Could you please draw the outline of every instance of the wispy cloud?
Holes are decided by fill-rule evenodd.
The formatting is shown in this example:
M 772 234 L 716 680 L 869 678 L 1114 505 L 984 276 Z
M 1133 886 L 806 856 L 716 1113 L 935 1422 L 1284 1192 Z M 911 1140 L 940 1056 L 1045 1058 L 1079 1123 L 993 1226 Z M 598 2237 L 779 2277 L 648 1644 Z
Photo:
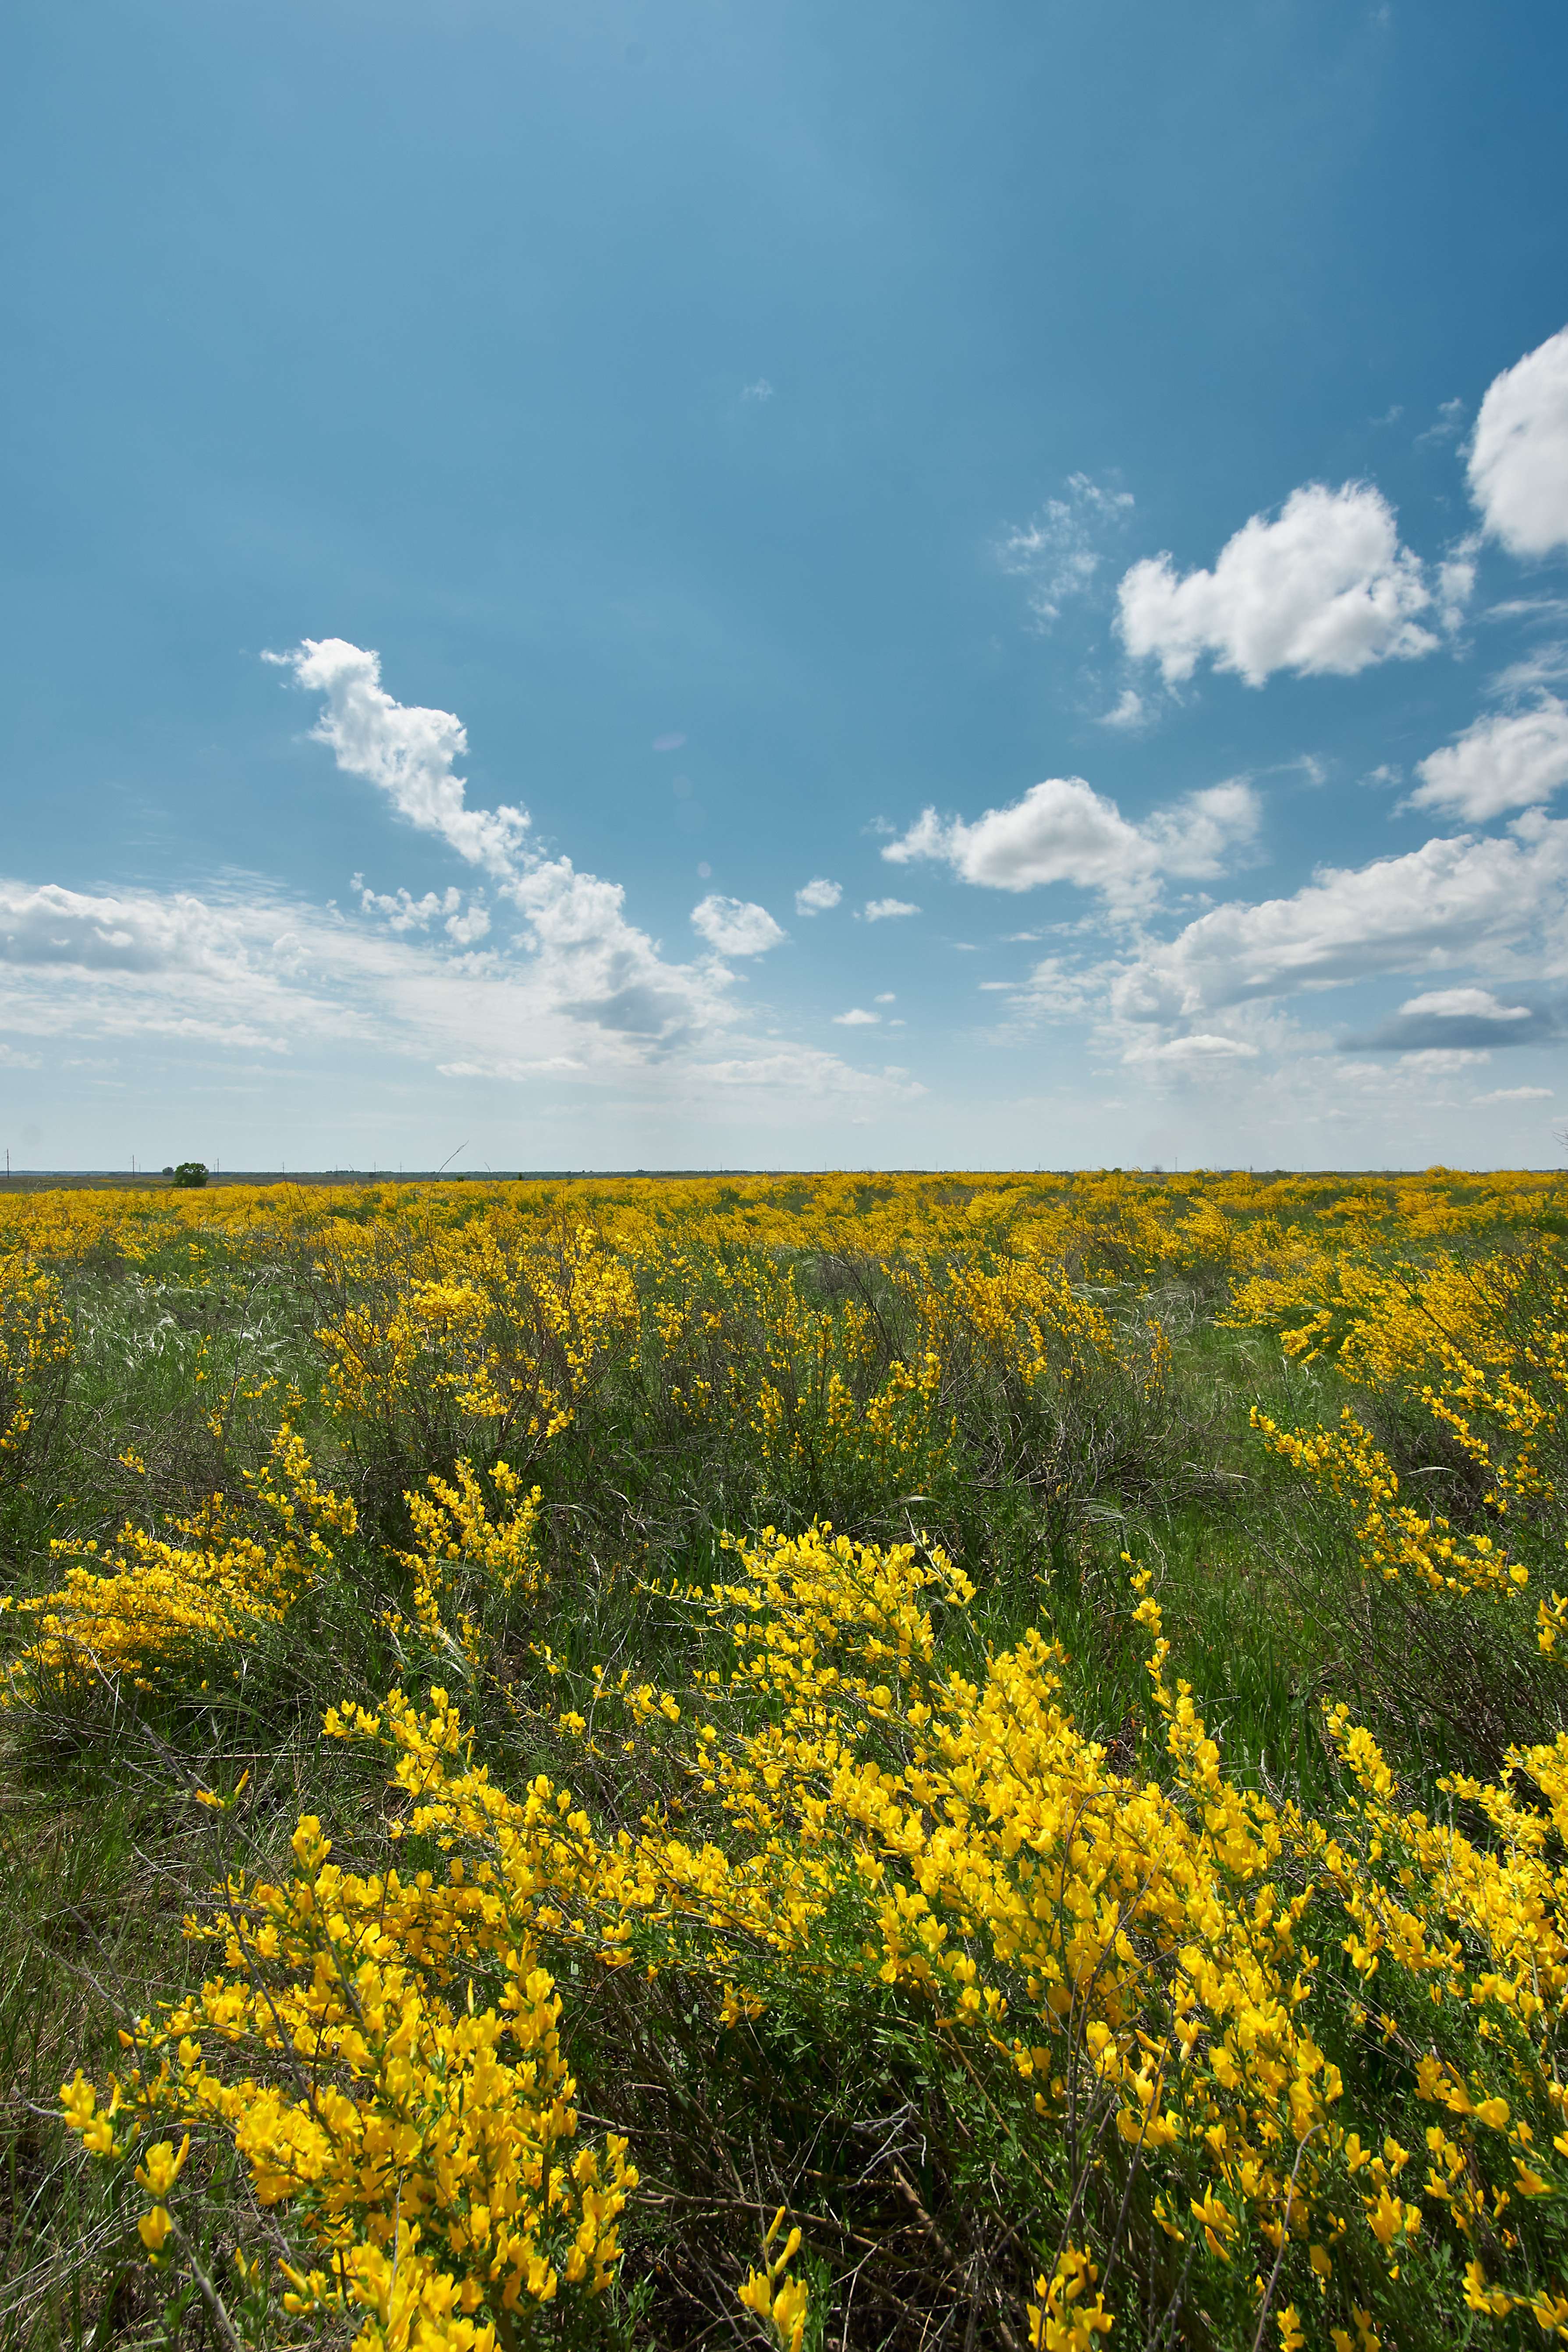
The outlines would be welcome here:
M 1148 722 L 1149 712 L 1144 698 L 1131 687 L 1126 687 L 1113 709 L 1100 715 L 1099 723 L 1108 728 L 1131 732 Z
M 1041 627 L 1050 627 L 1068 601 L 1087 592 L 1105 557 L 1107 546 L 1124 527 L 1134 503 L 1131 493 L 1100 484 L 1079 471 L 1068 478 L 1063 497 L 1049 499 L 1027 522 L 1008 527 L 997 541 L 997 556 L 1004 571 L 1026 581 L 1028 608 Z
M 1464 428 L 1467 411 L 1463 399 L 1456 397 L 1439 404 L 1436 420 L 1415 436 L 1417 446 L 1431 446 L 1447 443 L 1458 437 Z

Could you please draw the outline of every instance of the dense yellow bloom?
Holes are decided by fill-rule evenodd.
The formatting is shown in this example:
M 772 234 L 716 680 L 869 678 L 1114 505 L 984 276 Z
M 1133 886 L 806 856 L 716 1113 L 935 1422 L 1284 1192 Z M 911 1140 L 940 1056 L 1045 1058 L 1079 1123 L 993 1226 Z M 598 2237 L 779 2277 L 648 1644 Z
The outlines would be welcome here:
M 1051 2275 L 1037 2277 L 1034 2288 L 1041 2302 L 1027 2305 L 1030 2352 L 1095 2352 L 1095 2338 L 1109 2334 L 1114 2323 L 1099 2293 L 1088 2299 L 1098 2280 L 1098 2270 L 1084 2252 L 1069 2247 L 1065 2250 Z
M 940 1555 L 858 1546 L 820 1529 L 739 1549 L 749 1578 L 704 1597 L 736 1644 L 727 1692 L 767 1702 L 758 1729 L 721 1732 L 726 1691 L 700 1683 L 676 1711 L 633 1707 L 679 1742 L 689 1774 L 711 1783 L 732 1825 L 729 1843 L 697 1845 L 658 1828 L 606 1841 L 571 1798 L 542 1777 L 519 1801 L 468 1762 L 463 1726 L 441 1692 L 422 1713 L 394 1693 L 377 1717 L 336 1717 L 328 1727 L 389 1738 L 414 1808 L 408 1828 L 459 1853 L 482 1947 L 531 1933 L 584 1934 L 615 1964 L 635 1933 L 648 1958 L 749 1977 L 766 1998 L 753 1954 L 789 1971 L 852 1967 L 930 2003 L 949 2032 L 973 2032 L 1006 2051 L 1031 2102 L 1051 2105 L 1079 2064 L 1116 2102 L 1122 2140 L 1151 2154 L 1218 2130 L 1226 2197 L 1203 2216 L 1213 2244 L 1232 2233 L 1237 2210 L 1266 2217 L 1282 2196 L 1280 2155 L 1326 2126 L 1339 2080 L 1297 2014 L 1310 1990 L 1295 1933 L 1306 1900 L 1278 1885 L 1288 1830 L 1265 1801 L 1230 1789 L 1188 1692 L 1164 1685 L 1158 1612 L 1143 1602 L 1176 1786 L 1173 1793 L 1121 1780 L 1059 1706 L 1054 1653 L 1037 1633 L 991 1661 L 979 1685 L 938 1671 L 931 1602 L 963 1611 L 969 1588 Z M 848 1903 L 861 1917 L 858 1949 L 826 1927 Z
M 294 1875 L 283 1885 L 231 1883 L 214 1923 L 191 1931 L 216 1948 L 220 1971 L 155 2022 L 143 2018 L 129 2039 L 134 2065 L 113 2084 L 109 2116 L 147 2126 L 171 2118 L 187 2131 L 177 2156 L 167 2139 L 148 2149 L 136 2179 L 162 2200 L 179 2179 L 192 2132 L 220 2130 L 232 2140 L 262 2205 L 278 2210 L 302 2246 L 288 2307 L 340 2305 L 363 2314 L 356 2352 L 394 2352 L 409 2344 L 489 2347 L 511 2314 L 566 2293 L 601 2294 L 617 2259 L 617 2221 L 637 2178 L 621 2139 L 579 2146 L 574 2084 L 559 2048 L 560 2000 L 529 1942 L 499 1933 L 502 1906 L 456 1866 L 444 1885 L 426 1872 L 366 1878 L 339 1870 L 317 1820 L 305 1816 L 293 1834 Z M 79 2075 L 61 2092 L 66 2120 L 96 2155 L 112 2157 L 124 2146 L 98 2129 L 97 2094 Z M 171 2223 L 162 2202 L 139 2225 L 150 2252 L 158 2252 Z M 474 1975 L 480 1953 L 491 1999 L 477 2001 Z
M 232 2149 L 289 2250 L 282 2302 L 374 2352 L 508 2352 L 552 2305 L 606 2288 L 637 2180 L 622 2137 L 581 2134 L 556 1984 L 629 2000 L 650 1977 L 725 2038 L 838 2003 L 898 2026 L 968 2086 L 1029 2189 L 1006 2257 L 1032 2352 L 1080 2352 L 1139 2326 L 1125 2249 L 1137 2235 L 1251 2341 L 1377 2352 L 1401 2299 L 1436 2280 L 1457 2323 L 1568 2337 L 1563 2273 L 1568 2162 L 1568 1736 L 1531 1738 L 1487 1780 L 1450 1774 L 1424 1811 L 1350 1707 L 1327 1711 L 1335 1794 L 1310 1817 L 1222 1750 L 1217 1717 L 1177 1675 L 1152 1577 L 1133 1574 L 1148 1696 L 1112 1748 L 1074 1719 L 1053 1628 L 1012 1591 L 990 1615 L 927 1526 L 970 1543 L 966 1490 L 1000 1463 L 1027 1493 L 1029 1540 L 1048 1555 L 1083 1497 L 1119 1491 L 1097 1450 L 1116 1429 L 1160 1444 L 1186 1297 L 1219 1305 L 1355 1400 L 1328 1428 L 1252 1423 L 1361 1567 L 1372 1607 L 1506 1630 L 1515 1609 L 1532 1692 L 1568 1647 L 1561 1543 L 1568 1504 L 1568 1274 L 1550 1236 L 1565 1192 L 1555 1177 L 1159 1181 L 1110 1174 L 341 1188 L 0 1197 L 0 1442 L 18 1461 L 73 1365 L 63 1269 L 103 1244 L 133 1266 L 182 1251 L 193 1269 L 289 1264 L 312 1297 L 328 1434 L 369 1496 L 406 1503 L 367 1611 L 407 1688 L 346 1690 L 325 1730 L 386 1749 L 396 1793 L 363 1870 L 342 1866 L 314 1813 L 295 1828 L 292 1869 L 227 1880 L 194 1937 L 205 1958 L 201 1989 L 137 2024 L 120 2078 L 63 2086 L 63 2116 L 89 2155 L 134 2169 L 148 2255 L 194 2259 L 193 2204 L 214 2143 Z M 58 1590 L 26 1603 L 13 1691 L 205 1677 L 206 1654 L 251 1643 L 318 1579 L 370 1577 L 353 1505 L 318 1482 L 291 1410 L 249 1492 L 161 1519 L 153 1445 L 118 1451 L 146 1515 L 106 1545 L 59 1544 Z M 635 1413 L 672 1461 L 722 1461 L 723 1546 L 700 1584 L 657 1580 L 623 1532 L 603 1574 L 669 1628 L 680 1670 L 584 1654 L 578 1629 L 526 1625 L 573 1541 L 572 1466 Z M 823 2326 L 784 2216 L 730 2282 L 775 2352 L 797 2352 Z M 510 1780 L 480 1744 L 500 1717 L 542 1741 Z M 247 1782 L 206 1767 L 205 1814 L 228 1814 Z M 591 1798 L 536 1766 L 553 1753 Z M 222 1835 L 262 1828 L 255 1800 Z
M 125 1674 L 142 1688 L 167 1668 L 214 1647 L 247 1641 L 265 1624 L 279 1622 L 308 1583 L 330 1570 L 334 1557 L 326 1535 L 351 1536 L 358 1525 L 353 1504 L 319 1485 L 302 1442 L 287 1422 L 279 1427 L 262 1471 L 248 1477 L 252 1506 L 244 1511 L 218 1495 L 196 1516 L 173 1522 L 174 1539 L 129 1524 L 110 1550 L 56 1540 L 57 1557 L 77 1556 L 56 1591 L 6 1605 L 35 1622 L 35 1637 L 9 1669 L 12 1691 L 25 1692 Z
M 1425 2195 L 1463 2238 L 1481 2210 L 1473 2129 L 1495 2135 L 1520 2194 L 1556 2196 L 1526 2122 L 1489 2084 L 1424 2060 L 1416 2091 L 1465 2119 L 1422 2189 L 1405 2179 L 1411 2154 L 1389 2137 L 1369 2147 L 1338 2121 L 1342 2081 L 1306 2021 L 1318 1971 L 1305 1917 L 1325 1905 L 1363 1980 L 1394 1967 L 1458 2008 L 1462 2041 L 1479 2012 L 1508 2022 L 1507 2066 L 1531 2114 L 1561 2116 L 1552 2053 L 1563 2010 L 1568 1889 L 1549 1853 L 1552 1823 L 1505 1790 L 1455 1784 L 1500 1832 L 1498 1853 L 1401 1811 L 1377 1748 L 1340 1712 L 1332 1724 L 1362 1793 L 1332 1832 L 1229 1782 L 1188 1690 L 1167 1684 L 1161 1613 L 1147 1594 L 1140 1604 L 1172 1778 L 1168 1789 L 1120 1777 L 1059 1706 L 1054 1653 L 1037 1632 L 969 1679 L 940 1667 L 932 1610 L 963 1612 L 968 1587 L 938 1552 L 860 1546 L 820 1529 L 736 1547 L 746 1577 L 690 1597 L 733 1644 L 728 1673 L 703 1673 L 668 1706 L 647 1686 L 622 1689 L 630 1716 L 723 1809 L 728 1834 L 699 1844 L 659 1822 L 611 1838 L 544 1777 L 513 1799 L 468 1759 L 465 1727 L 442 1692 L 422 1711 L 395 1693 L 376 1716 L 340 1715 L 328 1727 L 387 1739 L 414 1808 L 407 1826 L 459 1856 L 482 1949 L 532 1933 L 596 1948 L 605 1959 L 710 1971 L 732 2013 L 738 1979 L 762 2002 L 784 1978 L 856 1969 L 928 2005 L 941 2030 L 1007 2053 L 1028 2112 L 1050 2125 L 1079 2077 L 1110 2103 L 1121 2141 L 1156 2174 L 1201 2152 L 1210 2186 L 1184 2202 L 1213 2260 L 1238 2266 L 1248 2244 L 1315 2235 L 1313 2273 L 1332 2276 L 1326 2247 L 1354 2230 L 1394 2277 L 1426 2227 Z M 1111 2316 L 1079 2271 L 1042 2285 L 1034 2325 L 1053 2343 L 1087 2342 Z M 1513 1759 L 1560 1812 L 1568 1789 L 1568 1739 Z
M 541 1448 L 569 1426 L 580 1402 L 628 1350 L 638 1324 L 637 1295 L 630 1268 L 583 1224 L 516 1246 L 503 1219 L 487 1219 L 441 1233 L 395 1222 L 354 1228 L 353 1242 L 334 1234 L 317 1267 L 336 1310 L 318 1334 L 329 1366 L 330 1393 L 346 1422 L 363 1434 L 396 1444 L 440 1431 L 460 1449 L 488 1441 Z
M 1445 1517 L 1420 1511 L 1399 1500 L 1399 1481 L 1390 1463 L 1347 1406 L 1339 1429 L 1303 1434 L 1284 1430 L 1254 1406 L 1250 1419 L 1268 1449 L 1350 1504 L 1363 1570 L 1391 1583 L 1411 1575 L 1436 1591 L 1507 1593 L 1528 1583 L 1528 1570 L 1510 1554 L 1507 1543 L 1484 1532 L 1457 1535 Z
M 489 1473 L 499 1507 L 493 1511 L 470 1462 L 464 1457 L 457 1464 L 456 1483 L 431 1475 L 424 1490 L 405 1496 L 419 1549 L 401 1556 L 413 1579 L 413 1613 L 424 1632 L 434 1640 L 470 1643 L 478 1631 L 470 1609 L 496 1597 L 535 1593 L 541 1574 L 536 1533 L 542 1490 L 536 1486 L 524 1494 L 520 1478 L 505 1461 L 496 1461 Z

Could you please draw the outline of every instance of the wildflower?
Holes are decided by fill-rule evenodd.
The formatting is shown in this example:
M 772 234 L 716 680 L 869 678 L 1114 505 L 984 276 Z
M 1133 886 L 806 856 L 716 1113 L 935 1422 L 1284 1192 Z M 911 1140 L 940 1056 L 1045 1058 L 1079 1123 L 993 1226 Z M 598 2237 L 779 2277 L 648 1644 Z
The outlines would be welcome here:
M 160 2203 L 155 2205 L 139 2218 L 137 2224 L 138 2232 L 150 2258 L 155 2262 L 162 2256 L 166 2241 L 173 2226 L 172 2219 L 166 2208 Z
M 790 2275 L 788 2268 L 801 2246 L 801 2231 L 793 2227 L 779 2253 L 769 2261 L 768 2252 L 785 2219 L 786 2208 L 780 2208 L 763 2240 L 764 2267 L 752 2270 L 737 2293 L 742 2305 L 768 2325 L 778 2352 L 799 2352 L 809 2307 L 809 2295 L 805 2284 Z
M 1051 2277 L 1037 2276 L 1034 2289 L 1040 2301 L 1027 2305 L 1030 2352 L 1093 2352 L 1095 2338 L 1110 2333 L 1113 2317 L 1104 2310 L 1103 2296 L 1095 2293 L 1092 2304 L 1086 2299 L 1098 2280 L 1098 2271 L 1085 2252 L 1068 2246 L 1060 2256 Z
M 135 2179 L 140 2186 L 159 2199 L 166 2196 L 182 2171 L 189 2153 L 190 2137 L 188 2132 L 184 2136 L 177 2154 L 170 2141 L 162 2141 L 149 2147 L 142 2165 L 136 2168 Z

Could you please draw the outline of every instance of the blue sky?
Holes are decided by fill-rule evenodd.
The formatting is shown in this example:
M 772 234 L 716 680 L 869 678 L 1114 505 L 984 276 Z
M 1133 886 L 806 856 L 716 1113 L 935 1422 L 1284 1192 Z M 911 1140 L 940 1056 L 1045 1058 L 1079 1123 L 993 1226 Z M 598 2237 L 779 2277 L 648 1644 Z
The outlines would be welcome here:
M 434 1164 L 461 1142 L 461 1166 L 1552 1163 L 1568 1099 L 1568 224 L 1559 180 L 1568 20 L 1547 5 L 541 5 L 18 0 L 0 97 L 4 221 L 0 1135 L 18 1166 Z

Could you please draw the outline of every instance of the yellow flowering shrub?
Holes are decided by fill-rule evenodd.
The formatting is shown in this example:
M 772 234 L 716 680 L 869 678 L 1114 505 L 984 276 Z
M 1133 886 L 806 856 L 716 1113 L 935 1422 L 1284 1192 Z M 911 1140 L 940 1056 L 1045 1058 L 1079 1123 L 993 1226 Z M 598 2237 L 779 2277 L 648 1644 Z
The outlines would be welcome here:
M 1528 1568 L 1510 1555 L 1506 1541 L 1482 1531 L 1456 1534 L 1447 1518 L 1401 1501 L 1399 1480 L 1388 1459 L 1347 1405 L 1338 1429 L 1302 1433 L 1283 1430 L 1255 1406 L 1250 1418 L 1268 1449 L 1348 1506 L 1363 1570 L 1391 1584 L 1408 1575 L 1436 1591 L 1507 1595 L 1529 1583 Z
M 782 2352 L 841 2343 L 1080 2352 L 1120 2342 L 1368 2352 L 1568 2341 L 1568 1738 L 1560 1664 L 1568 1649 L 1568 1187 L 1556 1176 L 1274 1177 L 1111 1172 L 250 1188 L 0 1196 L 0 1410 L 55 1532 L 49 1591 L 5 1602 L 9 1694 L 54 1703 L 42 1734 L 103 1740 L 90 1687 L 162 1741 L 210 1739 L 170 1808 L 203 1864 L 186 1933 L 199 1979 L 137 1987 L 115 2075 L 75 2042 L 60 2112 L 106 2182 L 103 2236 L 247 2347 L 351 2341 L 363 2352 L 694 2341 L 710 2327 Z M 172 1398 L 149 1375 L 134 1412 L 77 1413 L 67 1299 L 83 1334 L 197 1328 L 198 1393 Z M 1422 1676 L 1454 1672 L 1437 1763 L 1360 1666 L 1373 1618 Z M 264 1468 L 193 1512 L 190 1468 L 278 1389 L 289 1403 Z M 282 1625 L 287 1693 L 202 1695 Z M 89 1260 L 114 1264 L 118 1321 L 83 1311 Z M 1486 1675 L 1500 1727 L 1481 1740 L 1466 1710 Z
M 170 1535 L 128 1525 L 110 1548 L 57 1538 L 50 1547 L 57 1559 L 74 1559 L 58 1588 L 41 1596 L 0 1601 L 32 1629 L 32 1638 L 8 1670 L 10 1695 L 27 1695 L 124 1675 L 142 1691 L 185 1663 L 255 1637 L 261 1626 L 280 1622 L 308 1583 L 328 1571 L 334 1558 L 327 1535 L 353 1536 L 358 1524 L 353 1503 L 320 1486 L 301 1437 L 287 1422 L 276 1433 L 267 1465 L 247 1477 L 252 1492 L 248 1509 L 217 1495 L 195 1515 L 174 1520 Z
M 438 1460 L 485 1443 L 537 1450 L 568 1428 L 583 1399 L 628 1351 L 638 1325 L 638 1300 L 630 1269 L 584 1224 L 521 1251 L 486 1221 L 448 1233 L 371 1227 L 352 1244 L 340 1240 L 316 1267 L 332 1311 L 318 1334 L 328 1366 L 328 1395 L 352 1433 L 423 1461 Z
M 1423 2199 L 1434 2224 L 1455 2232 L 1466 2275 L 1468 2308 L 1493 2318 L 1528 2312 L 1545 2337 L 1568 2341 L 1568 2299 L 1561 2291 L 1568 2247 L 1568 1738 L 1509 1753 L 1506 1781 L 1494 1786 L 1458 1775 L 1439 1781 L 1444 1797 L 1471 1808 L 1491 1834 L 1479 1844 L 1455 1824 L 1399 1805 L 1393 1776 L 1377 1746 L 1340 1705 L 1331 1711 L 1330 1732 L 1354 1777 L 1338 1821 L 1305 1823 L 1303 1835 L 1348 1927 L 1342 1942 L 1361 1990 L 1353 2020 L 1400 2055 L 1428 2119 L 1423 2136 L 1430 2162 L 1399 2187 L 1408 2152 L 1347 2146 L 1348 2159 L 1363 2188 L 1368 2225 L 1385 2245 L 1421 2228 Z
M 38 1451 L 40 1414 L 48 1419 L 58 1416 L 74 1351 L 73 1335 L 59 1281 L 52 1272 L 24 1255 L 0 1257 L 0 1480 L 19 1481 Z
M 1332 1726 L 1360 1790 L 1333 1832 L 1230 1781 L 1185 1685 L 1169 1685 L 1161 1612 L 1147 1592 L 1139 1603 L 1164 1747 L 1164 1781 L 1118 1775 L 1060 1706 L 1055 1655 L 1039 1633 L 985 1660 L 979 1680 L 941 1666 L 932 1610 L 963 1618 L 968 1588 L 939 1553 L 869 1548 L 816 1530 L 738 1548 L 746 1577 L 693 1598 L 733 1644 L 729 1671 L 704 1670 L 681 1696 L 628 1691 L 627 1710 L 708 1804 L 713 1832 L 697 1840 L 658 1816 L 613 1838 L 543 1776 L 517 1800 L 473 1764 L 444 1693 L 423 1712 L 400 1696 L 329 1727 L 391 1741 L 416 1834 L 434 1837 L 475 1903 L 500 1906 L 491 1935 L 539 1934 L 624 1965 L 701 1972 L 745 2014 L 851 1975 L 917 2007 L 954 2046 L 1005 2062 L 1010 2133 L 1045 2147 L 1097 2111 L 1114 2125 L 1093 2169 L 1135 2184 L 1143 2221 L 1238 2279 L 1257 2262 L 1331 2299 L 1375 2273 L 1394 2284 L 1448 2231 L 1470 2263 L 1509 2205 L 1530 2201 L 1531 2229 L 1502 2233 L 1518 2259 L 1489 2275 L 1489 2309 L 1523 2309 L 1556 2328 L 1543 2250 L 1562 2243 L 1568 2177 L 1558 2049 L 1567 1982 L 1568 1876 L 1546 1852 L 1567 1822 L 1568 1739 L 1516 1759 L 1554 1809 L 1551 1822 L 1499 1789 L 1454 1784 L 1499 1831 L 1499 1852 L 1398 1811 L 1376 1748 L 1339 1712 Z M 1351 2099 L 1325 2038 L 1370 2041 L 1405 2058 L 1409 2097 L 1479 2121 L 1511 2168 L 1500 2179 L 1470 2127 L 1434 2123 L 1427 2174 Z M 1046 2343 L 1089 2342 L 1114 2315 L 1085 2252 L 1040 2281 L 1029 2324 Z M 1338 2010 L 1319 1982 L 1326 1958 L 1342 1948 L 1359 1984 L 1397 1969 L 1422 1998 L 1414 2025 L 1356 1996 Z
M 454 1482 L 431 1475 L 424 1489 L 405 1496 L 418 1549 L 401 1556 L 413 1579 L 413 1614 L 425 1633 L 437 1641 L 448 1638 L 451 1620 L 462 1643 L 471 1643 L 479 1632 L 473 1612 L 493 1597 L 530 1596 L 538 1591 L 541 1570 L 536 1534 L 542 1490 L 536 1486 L 525 1493 L 519 1476 L 506 1462 L 498 1460 L 488 1474 L 497 1500 L 493 1511 L 471 1463 L 459 1459 Z
M 305 1816 L 292 1837 L 293 1873 L 284 1884 L 231 1882 L 213 1917 L 187 1930 L 216 1951 L 220 1971 L 155 2021 L 144 2017 L 126 2037 L 128 2063 L 103 2096 L 79 2073 L 61 2093 L 66 2121 L 95 2158 L 122 2160 L 161 2128 L 190 2135 L 225 2137 L 246 2167 L 258 2204 L 279 2219 L 299 2258 L 282 2265 L 284 2309 L 295 2315 L 342 2309 L 355 2326 L 354 2352 L 488 2352 L 521 2343 L 520 2326 L 559 2296 L 602 2294 L 617 2259 L 617 2221 L 637 2179 L 621 2139 L 579 2144 L 574 2083 L 560 2049 L 561 1999 L 529 1943 L 504 1932 L 500 1904 L 457 1866 L 438 1884 L 428 1871 L 366 1877 L 339 1869 L 318 1821 Z M 167 2139 L 152 2147 L 135 2178 L 157 2201 L 138 2225 L 153 2255 L 177 2223 L 167 2204 L 180 2168 Z
M 1568 1472 L 1568 1268 L 1550 1244 L 1461 1258 L 1445 1251 L 1426 1265 L 1380 1266 L 1342 1263 L 1332 1269 L 1331 1297 L 1280 1332 L 1286 1353 L 1303 1364 L 1328 1359 L 1356 1388 L 1383 1396 L 1478 1480 L 1488 1507 L 1501 1518 L 1512 1508 L 1537 1521 L 1563 1525 L 1557 1492 Z M 1268 1319 L 1256 1296 L 1238 1294 L 1236 1320 Z M 1310 1284 L 1296 1304 L 1304 1310 L 1313 1291 Z

